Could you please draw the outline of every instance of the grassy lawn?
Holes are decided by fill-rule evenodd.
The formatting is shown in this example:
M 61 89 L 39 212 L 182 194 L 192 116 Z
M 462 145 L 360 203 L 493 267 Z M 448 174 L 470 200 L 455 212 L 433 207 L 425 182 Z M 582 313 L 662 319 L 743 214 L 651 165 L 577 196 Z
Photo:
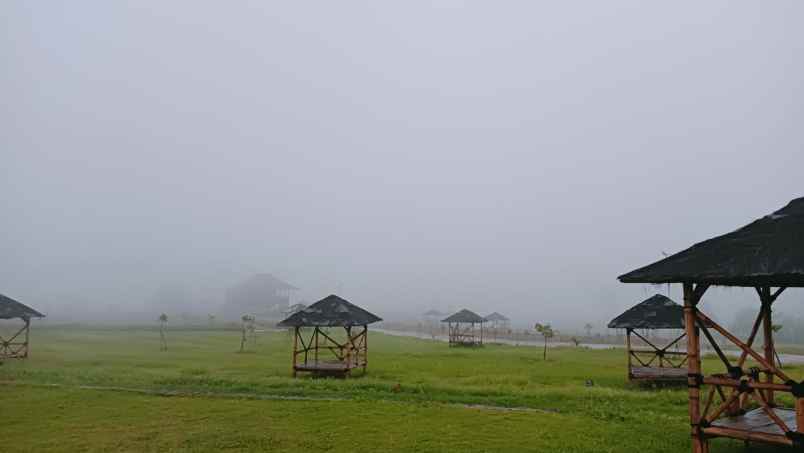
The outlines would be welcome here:
M 4 451 L 217 451 L 223 449 L 261 451 L 350 451 L 368 448 L 380 451 L 441 451 L 670 452 L 687 451 L 689 442 L 686 389 L 641 389 L 625 385 L 624 350 L 553 349 L 545 362 L 538 347 L 488 346 L 478 350 L 450 349 L 443 343 L 370 333 L 369 374 L 346 380 L 290 378 L 290 336 L 282 332 L 260 334 L 256 350 L 238 354 L 239 332 L 218 330 L 169 332 L 169 352 L 159 352 L 158 332 L 139 329 L 73 329 L 41 328 L 34 331 L 32 356 L 26 361 L 8 361 L 0 367 L 0 441 Z M 713 452 L 745 452 L 742 442 L 723 440 L 714 442 Z M 800 368 L 788 371 L 799 380 L 804 373 Z M 718 364 L 708 360 L 708 368 Z

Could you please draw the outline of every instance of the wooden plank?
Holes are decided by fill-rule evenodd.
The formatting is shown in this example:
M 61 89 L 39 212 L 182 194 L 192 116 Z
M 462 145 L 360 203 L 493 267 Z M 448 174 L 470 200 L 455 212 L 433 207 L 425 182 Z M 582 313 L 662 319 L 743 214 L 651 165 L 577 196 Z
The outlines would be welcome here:
M 683 368 L 657 367 L 631 367 L 631 375 L 633 379 L 642 380 L 674 380 L 683 381 L 687 379 L 687 369 Z

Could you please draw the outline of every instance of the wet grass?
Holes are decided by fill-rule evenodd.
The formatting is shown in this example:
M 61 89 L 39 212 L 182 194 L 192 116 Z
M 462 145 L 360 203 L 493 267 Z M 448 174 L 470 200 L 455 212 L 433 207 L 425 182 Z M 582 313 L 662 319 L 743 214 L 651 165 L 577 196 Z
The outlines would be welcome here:
M 34 331 L 32 356 L 26 361 L 8 361 L 0 369 L 0 417 L 13 412 L 13 423 L 0 426 L 5 451 L 40 451 L 44 450 L 215 451 L 223 449 L 258 451 L 354 450 L 358 441 L 382 451 L 620 451 L 667 452 L 686 451 L 689 439 L 685 388 L 645 389 L 625 384 L 624 351 L 558 348 L 544 361 L 538 348 L 492 345 L 475 350 L 449 348 L 443 343 L 370 333 L 369 373 L 352 379 L 290 378 L 290 337 L 285 331 L 260 334 L 256 348 L 239 354 L 239 332 L 218 330 L 170 331 L 168 352 L 159 352 L 158 332 L 134 329 L 103 329 L 91 330 L 44 328 Z M 745 452 L 741 442 L 717 441 L 713 452 Z M 113 387 L 119 390 L 86 390 L 80 386 Z M 791 368 L 790 373 L 800 378 L 803 370 Z M 141 395 L 124 389 L 145 391 Z M 167 398 L 158 394 L 182 395 Z M 708 360 L 708 368 L 718 364 Z

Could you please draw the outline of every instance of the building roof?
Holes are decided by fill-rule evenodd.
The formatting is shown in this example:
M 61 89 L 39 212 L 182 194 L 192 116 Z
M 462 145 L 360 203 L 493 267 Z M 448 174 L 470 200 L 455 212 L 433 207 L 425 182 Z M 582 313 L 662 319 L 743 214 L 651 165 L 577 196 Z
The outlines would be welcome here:
M 783 208 L 730 233 L 710 239 L 649 265 L 620 276 L 619 281 L 626 283 L 672 283 L 681 282 L 728 286 L 771 286 L 804 287 L 804 197 L 793 200 Z
M 685 324 L 684 319 L 683 307 L 664 295 L 657 294 L 629 309 L 622 314 L 612 320 L 608 325 L 609 328 L 626 329 L 684 329 Z
M 487 321 L 492 321 L 490 322 L 499 321 L 509 321 L 509 318 L 497 312 L 493 312 L 485 317 L 484 319 Z
M 293 314 L 278 324 L 281 327 L 310 327 L 314 326 L 325 327 L 339 326 L 346 327 L 358 325 L 367 325 L 375 322 L 382 321 L 382 319 L 371 313 L 335 295 L 330 295 L 325 298 Z
M 485 322 L 485 319 L 477 314 L 467 309 L 463 309 L 458 312 L 442 320 L 442 322 L 470 323 L 481 323 Z
M 7 319 L 20 318 L 24 319 L 45 317 L 45 315 L 7 296 L 0 294 L 0 319 Z

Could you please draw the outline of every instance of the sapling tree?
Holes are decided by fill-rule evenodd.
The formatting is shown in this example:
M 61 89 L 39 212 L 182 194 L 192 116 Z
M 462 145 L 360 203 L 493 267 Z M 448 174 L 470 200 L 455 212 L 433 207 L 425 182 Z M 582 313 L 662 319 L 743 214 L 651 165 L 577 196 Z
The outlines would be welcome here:
M 783 326 L 784 325 L 778 324 L 772 324 L 771 328 L 774 334 L 776 334 L 782 330 Z M 773 351 L 779 366 L 781 369 L 783 366 L 781 360 L 775 347 Z
M 240 352 L 244 352 L 246 341 L 247 343 L 247 336 L 250 332 L 256 344 L 255 330 L 254 325 L 255 318 L 247 314 L 242 316 L 242 327 L 241 332 L 242 332 L 240 348 Z
M 168 317 L 164 312 L 159 316 L 160 328 L 160 351 L 167 351 L 166 332 Z
M 544 343 L 543 357 L 545 361 L 547 358 L 547 347 L 549 339 L 553 337 L 555 333 L 550 324 L 544 324 L 538 323 L 534 326 L 536 331 L 543 336 Z
M 586 334 L 587 337 L 591 337 L 591 331 L 593 327 L 594 326 L 590 323 L 586 323 L 584 327 Z

